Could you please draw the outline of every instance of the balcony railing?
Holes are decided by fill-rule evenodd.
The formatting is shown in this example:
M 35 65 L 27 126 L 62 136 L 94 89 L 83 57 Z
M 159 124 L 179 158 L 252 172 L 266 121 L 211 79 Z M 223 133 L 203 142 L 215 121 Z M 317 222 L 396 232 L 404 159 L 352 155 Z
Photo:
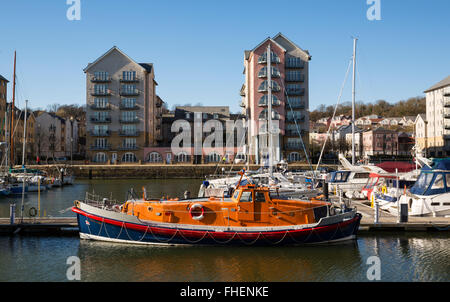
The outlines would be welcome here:
M 298 137 L 299 136 L 299 132 L 295 129 L 286 129 L 285 131 L 285 135 L 288 136 L 294 136 Z M 303 137 L 303 135 L 307 134 L 307 131 L 302 129 L 301 131 L 300 129 L 300 133 Z
M 127 83 L 136 83 L 140 81 L 141 80 L 137 77 L 125 77 L 125 79 L 122 75 L 120 78 L 120 82 Z
M 304 61 L 298 60 L 300 59 L 295 60 L 287 58 L 286 61 L 285 68 L 304 68 Z
M 117 149 L 122 150 L 128 150 L 126 151 L 138 150 L 139 148 L 139 146 L 135 145 L 123 145 L 121 146 Z
M 137 118 L 123 119 L 121 118 L 119 121 L 120 123 L 127 124 L 139 123 L 139 118 L 135 117 Z
M 119 107 L 121 111 L 122 110 L 137 110 L 139 109 L 138 105 L 134 104 L 135 105 L 129 105 L 121 103 Z
M 111 110 L 111 108 L 110 104 L 103 105 L 93 104 L 89 106 L 91 110 Z
M 111 144 L 108 144 L 104 145 L 92 145 L 90 146 L 90 150 L 98 151 L 103 150 L 111 150 Z
M 444 107 L 445 107 L 449 108 L 450 106 L 450 100 L 444 100 Z
M 444 116 L 445 119 L 450 119 L 450 113 L 445 113 Z
M 91 78 L 91 82 L 96 83 L 105 83 L 113 81 L 111 80 L 113 79 L 109 76 L 103 76 L 99 77 L 93 76 Z
M 305 89 L 303 88 L 286 88 L 286 93 L 289 95 L 296 95 L 303 96 L 305 92 Z
M 295 116 L 287 115 L 286 118 L 286 122 L 304 122 L 305 120 L 305 116 Z
M 112 93 L 113 92 L 109 89 L 92 89 L 90 93 L 93 96 L 110 96 Z
M 303 103 L 286 103 L 286 109 L 287 107 L 289 111 L 290 108 L 295 109 L 305 109 L 305 104 Z
M 119 136 L 138 137 L 137 136 L 141 135 L 140 134 L 140 131 L 137 130 L 133 131 L 126 131 L 122 130 L 120 131 L 119 132 Z
M 91 116 L 90 121 L 94 123 L 111 123 L 111 117 L 99 117 Z
M 138 96 L 140 93 L 138 89 L 120 89 L 120 92 L 119 92 L 121 96 Z
M 450 130 L 450 125 L 449 124 L 445 124 L 447 125 L 444 125 L 444 129 L 446 130 Z
M 90 133 L 91 136 L 96 137 L 101 137 L 110 136 L 111 134 L 112 133 L 108 130 L 100 131 L 91 130 Z

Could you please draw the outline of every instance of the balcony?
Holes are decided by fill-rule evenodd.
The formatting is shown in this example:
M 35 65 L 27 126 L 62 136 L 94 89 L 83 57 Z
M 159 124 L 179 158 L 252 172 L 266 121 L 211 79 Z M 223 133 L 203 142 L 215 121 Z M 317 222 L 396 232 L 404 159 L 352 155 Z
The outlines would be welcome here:
M 138 89 L 120 89 L 120 93 L 119 91 L 120 96 L 138 96 L 140 93 Z
M 277 64 L 281 62 L 280 58 L 275 53 L 271 51 L 271 63 L 273 64 Z M 267 50 L 265 53 L 258 58 L 258 63 L 261 64 L 266 64 L 267 62 Z
M 444 97 L 450 97 L 450 87 L 446 87 L 448 88 L 444 88 L 443 93 Z
M 445 119 L 450 119 L 450 113 L 445 113 L 444 116 Z
M 286 88 L 286 92 L 288 95 L 292 95 L 303 96 L 305 92 L 305 89 L 303 88 Z
M 112 95 L 112 91 L 109 89 L 92 89 L 90 92 L 91 95 L 94 96 L 110 96 Z
M 289 108 L 296 109 L 305 109 L 305 107 L 306 107 L 304 103 L 300 103 L 297 102 L 293 103 L 286 103 L 286 107 L 289 111 L 291 109 Z
M 444 129 L 446 130 L 450 130 L 450 124 L 446 124 L 445 126 L 444 124 Z
M 121 81 L 119 82 L 126 83 L 137 83 L 141 80 L 137 77 L 125 77 L 125 79 L 122 75 L 119 80 Z
M 111 108 L 110 104 L 103 105 L 93 104 L 88 107 L 92 110 L 111 110 Z
M 112 78 L 109 76 L 99 76 L 101 77 L 92 76 L 90 80 L 92 81 L 90 82 L 97 83 L 107 83 L 112 81 Z
M 123 130 L 119 131 L 119 136 L 134 137 L 138 137 L 140 135 L 140 131 L 137 130 L 133 131 L 126 131 Z
M 96 123 L 111 123 L 111 117 L 101 117 L 91 116 L 90 119 L 91 122 Z
M 122 151 L 133 151 L 141 149 L 138 147 L 140 146 L 134 145 L 123 145 L 118 148 L 118 149 Z
M 121 118 L 119 121 L 120 123 L 125 124 L 130 124 L 139 123 L 139 119 L 136 117 L 137 118 L 123 119 Z
M 139 110 L 139 109 L 138 105 L 134 104 L 135 105 L 126 105 L 122 103 L 121 103 L 119 107 L 120 110 Z
M 286 122 L 291 123 L 300 122 L 304 122 L 305 120 L 305 116 L 295 116 L 287 115 L 286 118 Z
M 108 130 L 103 131 L 99 131 L 91 130 L 90 133 L 91 136 L 94 137 L 106 137 L 111 135 L 111 132 Z
M 90 150 L 97 151 L 104 151 L 111 150 L 111 144 L 108 144 L 104 145 L 92 145 L 90 146 Z
M 239 104 L 240 107 L 245 108 L 246 106 L 244 101 L 241 101 Z
M 299 136 L 299 132 L 295 129 L 286 129 L 285 131 L 285 135 L 288 136 L 293 136 L 297 137 Z M 303 136 L 307 134 L 308 132 L 305 130 L 300 130 L 300 134 Z

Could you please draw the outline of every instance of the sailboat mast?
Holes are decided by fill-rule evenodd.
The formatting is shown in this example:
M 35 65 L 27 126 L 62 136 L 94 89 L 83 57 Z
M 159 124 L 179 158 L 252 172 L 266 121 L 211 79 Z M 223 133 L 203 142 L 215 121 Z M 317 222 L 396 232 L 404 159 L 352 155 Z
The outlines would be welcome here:
M 15 90 L 16 82 L 16 50 L 14 53 L 14 62 L 13 83 L 13 92 L 12 99 L 11 112 L 10 133 L 10 164 L 14 166 L 14 139 L 13 134 L 14 124 L 15 104 L 15 94 L 16 88 Z
M 24 202 L 25 189 L 26 177 L 25 157 L 26 140 L 27 120 L 27 106 L 28 100 L 25 100 L 25 104 L 24 123 L 23 142 L 22 162 L 23 171 L 23 175 L 22 182 L 23 182 L 22 189 L 22 194 L 21 213 L 21 221 L 23 222 Z
M 272 169 L 273 165 L 272 146 L 273 145 L 272 138 L 272 88 L 271 81 L 272 83 L 271 76 L 271 50 L 270 41 L 268 46 L 267 53 L 267 73 L 268 93 L 267 97 L 268 111 L 268 119 L 267 128 L 268 140 L 269 172 L 270 176 L 273 176 L 273 172 Z
M 354 38 L 353 53 L 353 70 L 352 91 L 352 165 L 355 165 L 355 85 L 356 73 L 355 75 L 356 69 L 356 50 L 357 38 Z

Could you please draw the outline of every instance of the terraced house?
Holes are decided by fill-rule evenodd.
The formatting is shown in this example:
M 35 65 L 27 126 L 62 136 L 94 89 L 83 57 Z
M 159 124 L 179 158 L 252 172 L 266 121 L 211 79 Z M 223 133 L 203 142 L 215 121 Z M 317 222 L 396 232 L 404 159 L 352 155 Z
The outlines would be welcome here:
M 88 159 L 92 162 L 99 163 L 135 162 L 144 161 L 144 148 L 154 146 L 162 140 L 161 131 L 161 113 L 162 101 L 156 94 L 156 84 L 153 63 L 137 63 L 115 46 L 85 68 L 86 78 L 86 151 Z
M 289 161 L 298 161 L 304 155 L 301 137 L 306 148 L 309 141 L 309 76 L 308 67 L 311 57 L 308 51 L 302 49 L 281 33 L 272 38 L 268 37 L 252 49 L 244 51 L 244 70 L 245 80 L 240 93 L 242 97 L 241 108 L 251 122 L 248 131 L 248 140 L 249 150 L 252 155 L 251 162 L 260 163 L 266 155 L 260 146 L 267 140 L 268 102 L 272 102 L 272 119 L 278 124 L 281 133 L 274 139 L 276 152 L 275 160 L 287 159 Z M 268 57 L 267 50 L 269 43 L 271 48 L 271 71 L 267 70 Z M 271 100 L 268 100 L 268 75 L 270 71 L 272 93 Z

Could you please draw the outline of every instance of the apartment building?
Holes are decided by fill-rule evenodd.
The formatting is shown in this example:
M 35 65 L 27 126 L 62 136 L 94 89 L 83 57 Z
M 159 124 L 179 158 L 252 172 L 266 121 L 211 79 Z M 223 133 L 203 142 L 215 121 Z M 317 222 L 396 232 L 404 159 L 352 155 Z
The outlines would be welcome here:
M 428 147 L 427 138 L 427 125 L 426 114 L 418 114 L 415 121 L 415 140 L 416 148 L 417 152 L 422 155 L 426 157 L 427 157 L 427 151 Z
M 114 46 L 108 51 L 84 69 L 86 76 L 86 152 L 89 160 L 96 163 L 138 162 L 144 160 L 144 148 L 155 145 L 162 140 L 161 131 L 161 112 L 162 101 L 156 94 L 157 83 L 155 80 L 154 67 L 152 63 L 137 63 L 131 58 L 118 48 Z
M 242 98 L 241 106 L 249 121 L 247 142 L 251 156 L 250 161 L 260 164 L 267 155 L 267 150 L 261 146 L 267 145 L 268 102 L 272 102 L 272 119 L 279 127 L 280 131 L 279 135 L 274 135 L 275 161 L 283 159 L 295 161 L 304 156 L 302 140 L 307 150 L 309 139 L 309 63 L 311 57 L 308 51 L 302 49 L 282 34 L 280 33 L 272 38 L 268 37 L 252 49 L 244 51 L 244 69 L 245 81 L 241 88 L 240 94 Z M 268 101 L 268 76 L 269 71 L 271 75 L 271 85 L 272 96 Z M 270 56 L 271 60 L 270 71 L 267 70 L 268 54 L 267 55 L 268 44 L 271 48 Z
M 427 139 L 428 155 L 432 157 L 437 157 L 450 156 L 450 75 L 448 77 L 439 82 L 423 92 L 426 94 L 426 110 L 427 132 Z
M 362 133 L 362 146 L 363 156 L 386 155 L 398 155 L 398 133 L 381 127 L 375 129 L 366 131 Z
M 245 155 L 242 148 L 237 148 L 245 143 L 242 139 L 246 137 L 246 133 L 241 133 L 234 126 L 237 120 L 243 117 L 240 115 L 235 115 L 230 113 L 228 106 L 177 106 L 173 112 L 164 114 L 162 127 L 163 139 L 162 143 L 156 147 L 145 148 L 145 161 L 149 163 L 168 163 L 189 162 L 195 164 L 221 162 L 225 157 L 225 161 L 230 162 L 237 156 L 244 159 Z M 187 136 L 182 141 L 173 141 L 182 134 Z M 172 149 L 172 141 L 176 144 L 177 150 Z M 177 126 L 177 122 L 183 122 L 184 126 Z M 234 131 L 233 136 L 228 135 L 230 131 Z
M 21 110 L 16 107 L 14 110 L 14 128 L 12 132 L 13 134 L 14 145 L 11 151 L 13 152 L 14 164 L 22 164 L 23 149 L 24 135 L 25 115 L 25 111 Z M 35 133 L 34 129 L 36 121 L 33 112 L 27 111 L 26 126 L 25 159 L 27 162 L 35 160 L 36 156 L 35 143 Z
M 40 159 L 54 159 L 64 157 L 70 159 L 74 154 L 78 154 L 78 121 L 74 119 L 69 119 L 67 120 L 55 114 L 46 112 L 35 112 L 36 119 L 35 128 L 34 127 L 35 134 L 36 152 Z
M 0 76 L 0 130 L 0 141 L 3 142 L 5 141 L 5 113 L 7 109 L 7 85 L 9 81 L 1 75 Z

